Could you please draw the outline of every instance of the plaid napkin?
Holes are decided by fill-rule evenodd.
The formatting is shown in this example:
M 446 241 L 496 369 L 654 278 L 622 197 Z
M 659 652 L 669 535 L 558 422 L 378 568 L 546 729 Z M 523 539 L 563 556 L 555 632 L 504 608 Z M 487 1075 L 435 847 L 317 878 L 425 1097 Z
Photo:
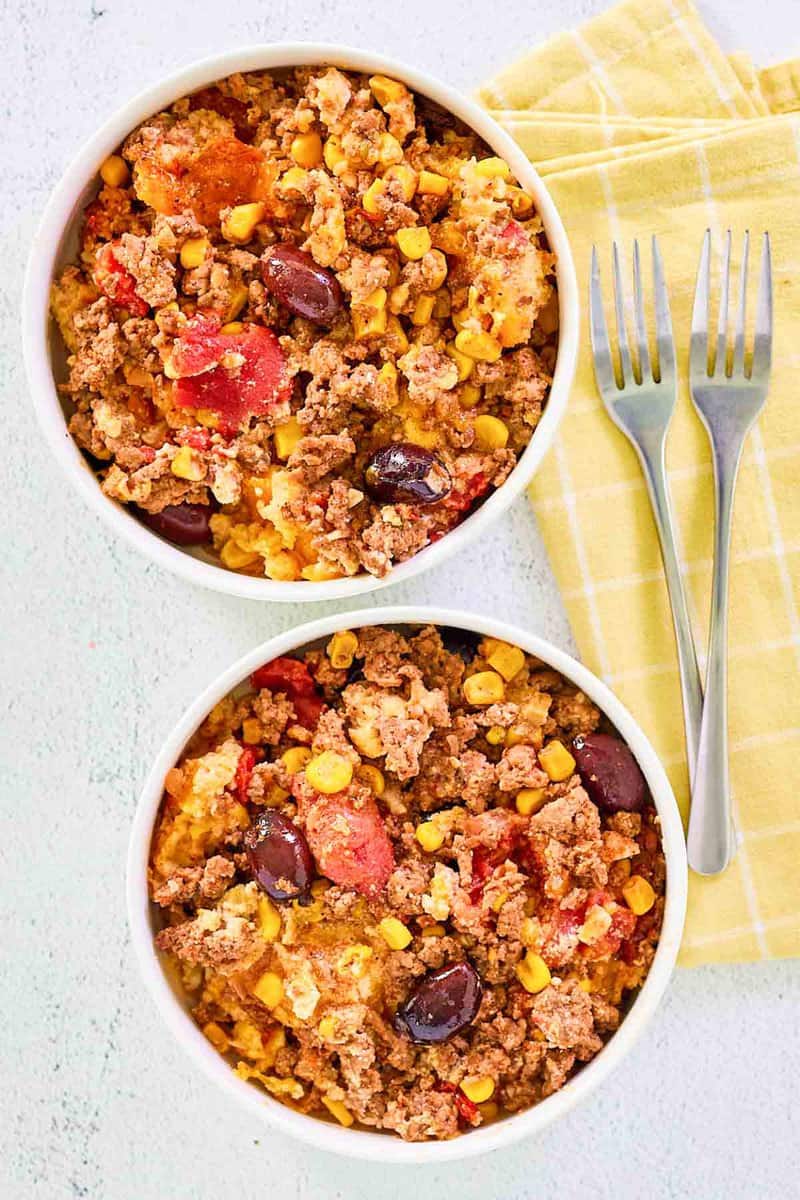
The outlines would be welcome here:
M 682 954 L 684 964 L 788 956 L 800 953 L 800 601 L 800 108 L 800 61 L 757 72 L 745 54 L 722 54 L 689 0 L 627 0 L 575 31 L 557 36 L 483 86 L 478 98 L 517 140 L 545 178 L 572 239 L 584 315 L 592 243 L 602 251 L 606 284 L 610 282 L 610 242 L 616 238 L 629 254 L 632 238 L 658 234 L 666 264 L 679 362 L 684 377 L 668 443 L 669 480 L 679 526 L 680 554 L 698 647 L 705 647 L 710 594 L 713 515 L 712 479 L 708 440 L 690 402 L 685 378 L 695 273 L 704 229 L 711 226 L 717 249 L 726 228 L 734 230 L 734 268 L 738 270 L 744 228 L 758 236 L 751 248 L 751 277 L 756 278 L 762 229 L 772 236 L 776 312 L 774 365 L 768 404 L 747 443 L 737 490 L 732 553 L 730 633 L 730 752 L 735 817 L 740 840 L 735 864 L 719 879 L 691 878 L 689 912 Z M 640 469 L 632 448 L 606 415 L 595 388 L 585 325 L 575 385 L 557 440 L 531 488 L 535 509 L 582 656 L 636 715 L 665 764 L 685 815 L 689 798 L 676 654 L 656 534 Z

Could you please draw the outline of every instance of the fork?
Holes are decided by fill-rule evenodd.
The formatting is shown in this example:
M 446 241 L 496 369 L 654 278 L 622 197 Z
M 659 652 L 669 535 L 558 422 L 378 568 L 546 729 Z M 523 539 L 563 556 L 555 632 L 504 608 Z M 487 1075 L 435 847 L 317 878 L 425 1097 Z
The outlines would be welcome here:
M 716 344 L 709 343 L 711 234 L 707 231 L 703 242 L 693 310 L 690 355 L 690 387 L 692 399 L 710 438 L 714 473 L 715 509 L 714 562 L 704 702 L 687 842 L 689 864 L 698 874 L 714 875 L 725 869 L 735 853 L 729 777 L 727 718 L 727 623 L 730 544 L 734 492 L 744 441 L 766 400 L 771 361 L 772 331 L 772 284 L 769 234 L 764 233 L 763 240 L 752 359 L 748 370 L 745 342 L 749 233 L 745 233 L 733 347 L 728 342 L 728 315 L 730 288 L 731 234 L 728 230 L 724 247 Z
M 629 347 L 625 316 L 625 298 L 617 243 L 613 247 L 614 295 L 621 379 L 617 383 L 603 306 L 597 248 L 593 247 L 590 286 L 590 324 L 595 373 L 598 387 L 610 417 L 633 445 L 641 464 L 650 499 L 659 540 L 672 613 L 679 667 L 689 778 L 694 777 L 703 701 L 701 682 L 677 552 L 672 512 L 667 485 L 665 459 L 666 437 L 677 395 L 674 341 L 662 259 L 656 237 L 652 238 L 652 252 L 657 360 L 652 366 L 648 343 L 638 241 L 633 243 L 633 292 L 638 368 L 635 373 Z

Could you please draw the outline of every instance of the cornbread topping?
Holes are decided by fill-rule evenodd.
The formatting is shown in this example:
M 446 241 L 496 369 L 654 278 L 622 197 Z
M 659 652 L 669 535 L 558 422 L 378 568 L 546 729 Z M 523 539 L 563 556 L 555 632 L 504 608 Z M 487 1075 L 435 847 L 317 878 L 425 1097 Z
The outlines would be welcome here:
M 92 463 L 106 495 L 130 507 L 155 532 L 179 545 L 192 546 L 230 570 L 280 580 L 324 580 L 366 572 L 381 576 L 445 534 L 506 479 L 541 418 L 555 360 L 558 329 L 553 260 L 531 199 L 475 133 L 397 80 L 321 68 L 234 76 L 182 99 L 144 122 L 100 168 L 100 191 L 85 211 L 78 256 L 52 286 L 52 309 L 68 352 L 68 376 L 61 388 L 71 409 L 70 432 Z
M 163 914 L 156 943 L 181 979 L 197 1024 L 238 1074 L 302 1113 L 391 1132 L 409 1140 L 446 1139 L 539 1102 L 562 1086 L 611 1036 L 652 963 L 663 916 L 665 872 L 658 819 L 643 776 L 629 749 L 586 696 L 557 673 L 512 645 L 453 629 L 367 629 L 338 631 L 325 647 L 267 663 L 212 711 L 165 780 L 165 793 L 151 844 L 150 895 Z

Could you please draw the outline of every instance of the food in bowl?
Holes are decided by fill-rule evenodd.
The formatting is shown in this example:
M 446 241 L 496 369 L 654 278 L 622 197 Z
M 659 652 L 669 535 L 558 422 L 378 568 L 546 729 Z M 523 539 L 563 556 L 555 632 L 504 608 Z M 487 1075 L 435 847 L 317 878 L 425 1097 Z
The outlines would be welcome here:
M 450 114 L 395 79 L 322 67 L 231 75 L 144 121 L 100 167 L 100 190 L 85 211 L 77 259 L 54 281 L 51 306 L 68 353 L 64 394 L 71 411 L 69 431 L 90 460 L 106 496 L 130 507 L 154 532 L 235 572 L 279 580 L 328 580 L 367 572 L 379 577 L 447 533 L 504 482 L 533 434 L 547 400 L 556 355 L 558 328 L 555 264 L 532 200 L 480 138 Z
M 266 663 L 213 709 L 168 773 L 150 847 L 149 888 L 160 928 L 155 940 L 200 1029 L 238 1075 L 301 1113 L 419 1140 L 447 1139 L 529 1107 L 555 1092 L 602 1049 L 650 971 L 664 912 L 665 867 L 659 818 L 634 755 L 592 702 L 568 680 L 514 645 L 448 627 L 374 627 L 338 631 L 325 645 Z

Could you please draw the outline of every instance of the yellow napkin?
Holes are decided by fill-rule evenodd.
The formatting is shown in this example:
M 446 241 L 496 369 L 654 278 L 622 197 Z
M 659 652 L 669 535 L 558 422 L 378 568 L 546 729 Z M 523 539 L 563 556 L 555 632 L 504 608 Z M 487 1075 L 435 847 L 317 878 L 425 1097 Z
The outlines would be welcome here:
M 685 816 L 688 790 L 677 667 L 668 601 L 651 512 L 636 455 L 605 413 L 595 388 L 585 317 L 591 246 L 596 242 L 609 288 L 611 241 L 617 238 L 629 257 L 632 239 L 658 234 L 666 265 L 682 381 L 668 444 L 669 481 L 679 524 L 681 556 L 698 647 L 705 647 L 710 590 L 713 508 L 709 444 L 688 396 L 685 375 L 695 273 L 704 229 L 710 225 L 718 250 L 724 230 L 733 229 L 737 271 L 743 230 L 772 237 L 776 319 L 772 380 L 767 407 L 747 443 L 738 486 L 734 519 L 730 622 L 730 737 L 732 784 L 740 847 L 733 866 L 717 880 L 692 876 L 682 961 L 687 964 L 800 954 L 800 386 L 800 62 L 757 72 L 745 54 L 723 55 L 688 0 L 626 0 L 576 31 L 560 34 L 482 87 L 478 96 L 542 172 L 564 220 L 573 250 L 581 293 L 582 337 L 576 381 L 556 443 L 531 488 L 536 513 L 583 659 L 608 682 L 640 721 L 666 766 Z M 751 276 L 756 277 L 761 245 L 751 246 Z

